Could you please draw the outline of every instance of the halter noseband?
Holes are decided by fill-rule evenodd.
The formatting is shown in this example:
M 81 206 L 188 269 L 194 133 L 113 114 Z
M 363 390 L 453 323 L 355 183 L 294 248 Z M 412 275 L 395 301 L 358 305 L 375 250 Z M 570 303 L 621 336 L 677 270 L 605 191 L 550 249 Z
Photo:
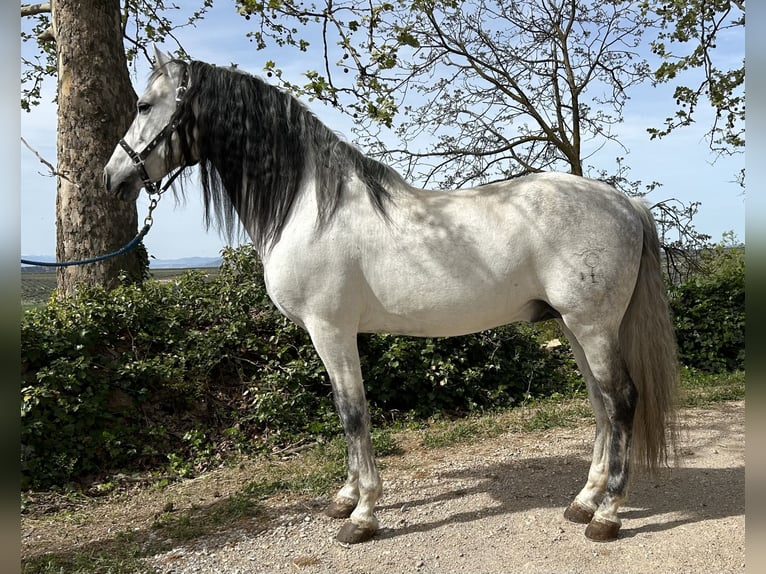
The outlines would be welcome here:
M 119 145 L 124 149 L 131 159 L 135 168 L 138 172 L 145 189 L 149 195 L 164 193 L 187 165 L 183 165 L 172 174 L 164 186 L 161 186 L 161 179 L 156 182 L 151 180 L 146 170 L 145 164 L 145 160 L 161 141 L 178 127 L 177 121 L 172 121 L 163 128 L 144 148 L 141 152 L 136 152 L 122 137 L 119 141 Z M 180 83 L 176 90 L 175 102 L 180 102 L 184 96 L 188 86 L 189 77 L 188 72 L 188 66 L 184 65 L 183 75 Z

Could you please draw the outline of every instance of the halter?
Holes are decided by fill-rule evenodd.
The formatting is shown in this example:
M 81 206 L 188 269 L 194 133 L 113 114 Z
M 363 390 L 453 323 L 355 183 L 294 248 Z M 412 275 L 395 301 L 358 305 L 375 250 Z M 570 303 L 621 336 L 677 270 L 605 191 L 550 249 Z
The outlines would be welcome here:
M 141 152 L 136 152 L 122 137 L 119 141 L 119 145 L 124 149 L 131 159 L 135 168 L 138 172 L 145 189 L 149 195 L 160 194 L 164 193 L 185 168 L 189 166 L 185 165 L 178 168 L 169 178 L 163 187 L 160 180 L 153 182 L 146 171 L 145 160 L 161 141 L 178 127 L 178 123 L 176 119 L 167 124 L 144 148 Z M 176 94 L 175 98 L 176 102 L 180 102 L 184 96 L 188 86 L 189 77 L 188 72 L 188 68 L 185 64 L 180 84 L 176 89 Z

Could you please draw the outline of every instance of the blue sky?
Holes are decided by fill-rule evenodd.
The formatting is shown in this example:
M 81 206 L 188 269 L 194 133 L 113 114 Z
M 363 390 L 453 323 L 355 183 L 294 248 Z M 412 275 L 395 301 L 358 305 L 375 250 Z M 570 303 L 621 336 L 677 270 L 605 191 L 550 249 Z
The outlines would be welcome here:
M 672 86 L 656 88 L 646 85 L 633 89 L 624 111 L 624 122 L 615 128 L 621 142 L 629 151 L 628 155 L 616 144 L 607 145 L 586 163 L 598 168 L 612 168 L 616 156 L 625 156 L 624 163 L 630 167 L 628 178 L 646 183 L 657 181 L 663 185 L 648 196 L 651 203 L 673 197 L 685 202 L 702 201 L 695 223 L 698 230 L 720 240 L 724 232 L 733 231 L 741 241 L 745 239 L 745 197 L 733 178 L 744 165 L 744 154 L 716 157 L 709 150 L 705 136 L 711 117 L 701 114 L 696 124 L 674 133 L 660 141 L 650 141 L 645 128 L 661 126 L 664 118 L 673 113 Z M 220 65 L 236 63 L 242 70 L 261 75 L 265 61 L 273 60 L 282 68 L 287 79 L 300 84 L 302 71 L 322 67 L 317 54 L 278 50 L 257 51 L 246 35 L 252 28 L 252 23 L 237 15 L 230 2 L 218 2 L 209 14 L 194 28 L 182 29 L 175 34 L 193 58 Z M 215 230 L 206 231 L 203 224 L 201 203 L 191 179 L 185 204 L 176 205 L 171 197 L 165 197 L 154 214 L 154 226 L 145 242 L 150 255 L 160 259 L 218 255 L 226 243 Z M 21 203 L 20 242 L 23 255 L 52 255 L 55 251 L 55 182 L 32 152 L 21 144 Z M 56 132 L 56 108 L 52 103 L 55 81 L 45 83 L 44 102 L 30 113 L 21 112 L 21 136 L 48 161 L 55 163 Z M 306 103 L 329 127 L 352 139 L 352 119 L 315 101 Z M 735 62 L 744 54 L 744 39 L 735 38 L 724 54 Z M 149 65 L 144 65 L 133 80 L 136 93 L 142 93 Z M 147 199 L 143 193 L 138 204 L 140 221 L 146 213 Z M 30 47 L 22 46 L 22 53 L 30 54 Z

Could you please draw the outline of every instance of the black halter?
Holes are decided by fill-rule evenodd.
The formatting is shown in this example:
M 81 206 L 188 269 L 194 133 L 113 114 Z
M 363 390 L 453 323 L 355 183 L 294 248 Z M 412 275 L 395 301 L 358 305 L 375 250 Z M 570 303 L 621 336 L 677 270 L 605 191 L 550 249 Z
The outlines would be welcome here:
M 174 172 L 167 181 L 164 186 L 161 186 L 161 179 L 155 182 L 151 180 L 146 170 L 145 164 L 145 160 L 161 141 L 171 133 L 178 127 L 177 121 L 172 121 L 163 128 L 144 148 L 141 152 L 136 152 L 122 137 L 119 141 L 119 145 L 124 149 L 131 159 L 140 176 L 145 189 L 149 195 L 160 194 L 167 190 L 173 182 L 188 165 L 183 165 Z M 175 102 L 180 102 L 185 94 L 189 80 L 188 73 L 188 66 L 184 65 L 183 75 L 180 83 L 176 90 Z

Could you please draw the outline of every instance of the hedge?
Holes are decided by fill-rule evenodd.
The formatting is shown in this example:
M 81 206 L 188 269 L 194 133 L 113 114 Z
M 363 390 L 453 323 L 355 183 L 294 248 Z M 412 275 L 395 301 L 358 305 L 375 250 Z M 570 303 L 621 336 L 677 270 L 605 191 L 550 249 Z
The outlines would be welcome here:
M 341 432 L 327 376 L 305 332 L 281 316 L 270 303 L 263 284 L 260 264 L 251 247 L 225 250 L 220 272 L 212 278 L 194 271 L 172 282 L 148 280 L 138 285 L 127 283 L 113 290 L 87 288 L 68 300 L 56 300 L 24 314 L 21 327 L 22 359 L 21 428 L 23 488 L 39 489 L 91 483 L 116 472 L 155 471 L 185 475 L 220 461 L 233 451 L 267 450 L 309 437 L 329 436 Z M 537 327 L 512 325 L 467 336 L 441 339 L 400 337 L 388 335 L 359 335 L 358 342 L 368 400 L 376 423 L 404 417 L 419 419 L 508 407 L 528 398 L 571 392 L 583 386 L 566 343 L 553 352 L 542 348 Z M 684 365 L 711 372 L 744 368 L 744 247 L 719 246 L 703 256 L 703 273 L 670 290 L 681 359 Z
M 711 373 L 745 369 L 745 247 L 734 243 L 731 237 L 728 241 L 701 253 L 701 269 L 690 279 L 670 290 L 671 302 L 681 364 Z
M 194 271 L 173 282 L 147 281 L 140 285 L 125 284 L 111 291 L 98 288 L 82 289 L 77 296 L 27 312 L 22 320 L 22 474 L 24 488 L 42 488 L 97 480 L 117 471 L 160 470 L 184 474 L 217 461 L 233 450 L 264 450 L 299 439 L 340 433 L 327 375 L 305 332 L 281 316 L 267 299 L 259 263 L 251 247 L 226 250 L 219 274 L 211 278 Z M 510 326 L 474 335 L 447 339 L 420 339 L 363 334 L 358 341 L 371 411 L 378 422 L 405 415 L 424 417 L 509 406 L 529 397 L 569 391 L 580 383 L 565 347 L 556 353 L 543 350 L 532 328 Z

